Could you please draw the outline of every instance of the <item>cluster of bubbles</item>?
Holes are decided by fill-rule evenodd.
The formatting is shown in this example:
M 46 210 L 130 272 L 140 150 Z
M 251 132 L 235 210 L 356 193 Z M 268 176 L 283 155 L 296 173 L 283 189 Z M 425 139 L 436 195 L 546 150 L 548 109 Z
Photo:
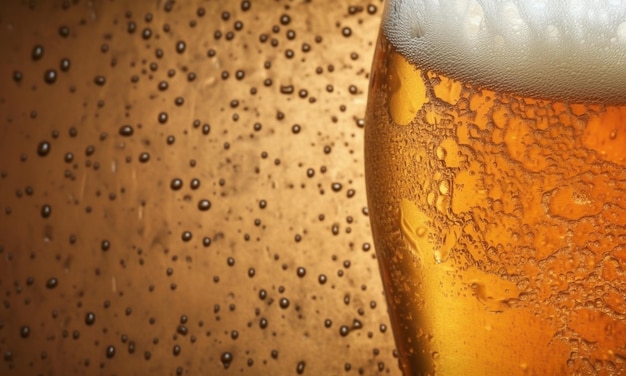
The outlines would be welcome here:
M 359 0 L 349 6 L 328 2 L 249 1 L 217 2 L 7 2 L 0 5 L 0 183 L 0 353 L 0 374 L 92 373 L 133 374 L 154 370 L 175 375 L 243 372 L 249 374 L 398 374 L 376 259 L 371 246 L 361 160 L 363 117 L 370 65 L 382 2 Z

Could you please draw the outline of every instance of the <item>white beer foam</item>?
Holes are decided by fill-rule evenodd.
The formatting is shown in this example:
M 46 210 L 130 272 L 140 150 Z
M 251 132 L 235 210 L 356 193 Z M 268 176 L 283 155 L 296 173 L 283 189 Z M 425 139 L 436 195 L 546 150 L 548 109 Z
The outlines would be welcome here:
M 626 103 L 626 1 L 612 0 L 524 0 L 515 1 L 497 0 L 389 0 L 383 24 L 384 33 L 397 50 L 422 69 L 431 70 L 480 87 L 540 98 L 559 98 L 570 102 L 593 101 L 616 103 Z

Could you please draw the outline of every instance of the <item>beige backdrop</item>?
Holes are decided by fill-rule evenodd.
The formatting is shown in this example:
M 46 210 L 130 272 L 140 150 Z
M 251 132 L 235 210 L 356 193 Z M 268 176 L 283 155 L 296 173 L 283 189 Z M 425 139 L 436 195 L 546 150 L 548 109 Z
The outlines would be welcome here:
M 318 0 L 186 1 L 11 1 L 0 4 L 0 281 L 0 374 L 17 375 L 177 375 L 219 374 L 284 375 L 399 374 L 368 222 L 363 172 L 363 121 L 372 53 L 383 5 L 379 0 L 323 1 Z

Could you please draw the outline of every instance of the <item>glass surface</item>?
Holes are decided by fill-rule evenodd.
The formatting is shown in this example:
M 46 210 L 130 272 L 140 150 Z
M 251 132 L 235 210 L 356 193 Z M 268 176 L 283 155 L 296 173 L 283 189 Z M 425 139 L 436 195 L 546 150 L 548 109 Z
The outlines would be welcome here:
M 624 2 L 577 2 L 575 7 L 568 2 L 430 1 L 389 1 L 374 59 L 365 134 L 366 176 L 370 217 L 399 354 L 406 375 L 621 375 L 626 374 L 626 129 L 624 70 L 626 47 L 622 35 L 626 12 Z M 532 14 L 533 6 L 543 10 Z
M 371 242 L 363 176 L 363 119 L 372 53 L 383 7 L 379 1 L 139 1 L 0 1 L 0 324 L 0 375 L 278 375 L 399 374 L 377 263 Z

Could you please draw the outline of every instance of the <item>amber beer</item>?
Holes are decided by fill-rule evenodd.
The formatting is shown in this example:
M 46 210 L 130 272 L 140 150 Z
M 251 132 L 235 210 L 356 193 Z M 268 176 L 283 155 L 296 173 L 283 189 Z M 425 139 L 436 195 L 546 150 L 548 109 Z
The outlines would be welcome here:
M 402 369 L 408 375 L 626 375 L 626 62 L 626 6 L 615 3 L 600 6 L 583 1 L 572 8 L 565 2 L 451 2 L 444 4 L 413 0 L 390 0 L 387 5 L 373 64 L 366 130 L 366 176 L 371 222 Z

